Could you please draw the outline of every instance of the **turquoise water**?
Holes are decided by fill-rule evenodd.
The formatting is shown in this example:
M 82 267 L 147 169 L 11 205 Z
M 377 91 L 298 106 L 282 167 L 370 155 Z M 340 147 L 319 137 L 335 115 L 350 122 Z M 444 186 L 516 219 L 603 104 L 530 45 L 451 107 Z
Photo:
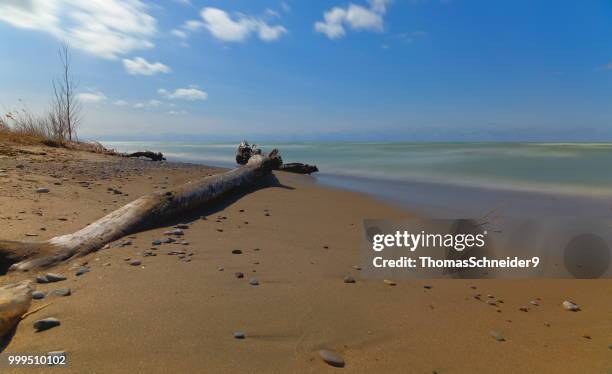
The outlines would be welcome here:
M 514 191 L 532 191 L 594 196 L 612 196 L 612 144 L 573 143 L 373 143 L 275 143 L 260 145 L 265 150 L 279 148 L 285 162 L 304 162 L 318 165 L 323 177 L 328 176 L 366 179 L 390 182 L 418 182 Z M 234 165 L 234 154 L 237 143 L 165 142 L 102 142 L 105 146 L 122 151 L 131 151 L 145 149 L 163 152 L 170 160 L 196 162 L 213 165 L 230 167 Z

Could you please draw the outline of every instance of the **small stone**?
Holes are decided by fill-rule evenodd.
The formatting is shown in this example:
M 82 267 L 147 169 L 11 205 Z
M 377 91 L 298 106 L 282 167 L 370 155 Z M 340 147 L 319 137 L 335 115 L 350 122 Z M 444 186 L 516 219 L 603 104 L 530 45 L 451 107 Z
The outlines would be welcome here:
M 187 224 L 176 224 L 178 225 L 174 226 L 175 228 L 185 230 L 183 229 L 188 229 L 189 227 L 189 225 Z
M 60 321 L 56 318 L 50 317 L 51 318 L 40 319 L 42 320 L 35 321 L 33 325 L 34 327 L 38 332 L 47 330 L 60 325 Z
M 46 275 L 38 275 L 36 278 L 36 282 L 41 284 L 48 283 L 49 283 L 49 280 L 48 280 Z
M 46 296 L 44 292 L 40 291 L 33 291 L 32 294 L 32 298 L 36 300 L 38 300 L 42 299 Z
M 67 279 L 67 277 L 63 275 L 55 273 L 48 273 L 47 272 L 46 277 L 49 282 L 55 282 L 62 281 Z
M 137 266 L 141 265 L 141 261 L 139 260 L 133 260 L 128 263 L 132 266 Z
M 155 239 L 152 243 L 152 245 L 157 246 L 161 245 L 162 243 L 162 241 L 158 239 L 156 241 Z
M 565 300 L 562 304 L 563 308 L 569 311 L 576 312 L 581 310 L 579 306 L 573 302 L 571 301 Z
M 169 237 L 164 239 L 163 238 L 162 243 L 163 243 L 167 244 L 175 242 L 176 241 L 172 238 Z
M 361 268 L 363 267 L 356 265 L 353 266 L 354 269 L 359 271 L 363 269 Z
M 244 332 L 237 331 L 239 332 L 234 332 L 233 336 L 234 336 L 235 339 L 245 339 L 246 336 Z
M 352 276 L 348 275 L 344 277 L 344 283 L 354 283 L 356 282 L 354 278 Z
M 324 350 L 319 350 L 319 356 L 328 364 L 335 367 L 343 367 L 345 366 L 345 362 L 343 358 L 338 354 L 332 351 L 322 349 Z
M 84 266 L 82 266 L 75 272 L 76 276 L 80 276 L 84 274 L 89 272 L 90 270 L 90 269 Z
M 56 296 L 62 296 L 60 297 L 70 296 L 71 294 L 71 289 L 69 288 L 62 288 L 60 289 L 56 289 L 51 292 L 51 295 Z
M 386 279 L 382 282 L 384 282 L 384 284 L 391 286 L 396 286 L 396 282 L 395 282 L 391 280 Z
M 175 230 L 171 230 L 164 232 L 164 235 L 171 235 L 180 236 L 184 235 L 184 231 L 181 229 L 173 229 Z
M 539 306 L 540 304 L 537 302 L 539 301 L 533 300 L 529 302 L 531 303 L 530 304 L 535 306 Z
M 51 191 L 47 188 L 37 188 L 36 191 L 38 193 L 48 193 Z
M 224 268 L 222 267 L 218 267 L 217 270 L 220 271 L 224 271 Z
M 586 334 L 582 334 L 584 335 L 582 337 L 589 340 L 592 339 L 590 335 Z
M 497 304 L 495 300 L 489 300 L 488 299 L 487 304 L 492 306 L 496 306 Z
M 518 309 L 523 312 L 528 312 L 529 310 L 529 308 L 525 306 L 523 306 Z
M 249 284 L 253 286 L 258 286 L 259 284 L 258 280 L 256 278 L 252 278 L 249 280 Z
M 235 277 L 239 279 L 244 278 L 244 274 L 241 272 L 236 272 L 235 275 Z
M 434 287 L 430 285 L 424 285 L 423 288 L 427 289 L 431 289 Z
M 500 332 L 496 331 L 490 331 L 490 333 L 489 334 L 496 340 L 500 342 L 502 342 L 506 340 L 505 338 Z
M 242 251 L 239 249 L 235 249 L 230 253 L 235 254 L 242 254 Z

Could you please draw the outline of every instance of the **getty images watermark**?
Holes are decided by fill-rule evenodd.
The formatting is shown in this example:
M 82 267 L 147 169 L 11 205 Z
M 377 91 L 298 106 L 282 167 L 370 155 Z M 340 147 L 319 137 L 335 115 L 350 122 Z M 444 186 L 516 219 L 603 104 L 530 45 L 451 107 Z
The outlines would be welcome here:
M 510 219 L 485 222 L 471 219 L 409 220 L 394 221 L 384 220 L 365 220 L 362 256 L 363 273 L 364 277 L 383 278 L 524 278 L 611 278 L 610 266 L 612 234 L 609 221 L 593 220 L 589 222 L 555 218 L 554 220 L 542 220 L 534 221 Z

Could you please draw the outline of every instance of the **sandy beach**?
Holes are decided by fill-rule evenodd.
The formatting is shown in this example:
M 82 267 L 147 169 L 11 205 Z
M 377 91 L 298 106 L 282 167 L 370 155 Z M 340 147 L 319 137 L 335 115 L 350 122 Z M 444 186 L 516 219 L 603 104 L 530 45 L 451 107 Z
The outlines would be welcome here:
M 32 302 L 31 310 L 49 305 L 23 319 L 4 348 L 3 353 L 67 351 L 71 367 L 58 371 L 76 373 L 183 373 L 315 373 L 324 372 L 379 373 L 609 373 L 612 368 L 612 280 L 448 280 L 398 281 L 396 286 L 359 277 L 361 226 L 363 218 L 414 218 L 411 212 L 357 193 L 321 187 L 311 177 L 277 173 L 252 190 L 236 194 L 211 208 L 173 222 L 160 222 L 160 227 L 130 235 L 97 252 L 71 260 L 49 271 L 67 276 L 67 281 L 36 285 L 41 292 L 70 287 L 70 296 L 49 296 Z M 26 148 L 46 155 L 0 156 L 0 195 L 2 239 L 43 240 L 78 229 L 142 195 L 224 170 L 199 165 L 160 163 L 51 148 Z M 343 369 L 331 367 L 320 359 L 319 349 L 334 350 L 347 362 Z M 152 245 L 177 223 L 189 225 L 177 242 Z M 57 317 L 62 325 L 44 332 L 34 332 L 32 322 L 47 317 Z M 581 306 L 581 312 L 567 312 L 560 304 L 569 299 Z M 2 285 L 22 277 L 11 273 L 0 277 Z M 78 277 L 75 270 L 86 264 L 91 271 Z M 490 331 L 501 333 L 506 341 L 496 341 Z M 244 332 L 246 339 L 234 339 L 235 332 Z M 347 274 L 354 278 L 356 283 L 344 283 Z M 493 306 L 485 302 L 492 297 L 498 302 Z M 50 189 L 48 193 L 36 193 L 42 187 Z

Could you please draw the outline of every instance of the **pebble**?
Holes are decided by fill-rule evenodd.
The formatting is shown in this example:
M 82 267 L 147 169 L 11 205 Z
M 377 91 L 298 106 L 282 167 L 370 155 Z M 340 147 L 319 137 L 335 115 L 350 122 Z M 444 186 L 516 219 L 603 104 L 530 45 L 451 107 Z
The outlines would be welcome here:
M 189 225 L 187 224 L 176 224 L 178 225 L 174 226 L 175 228 L 185 230 L 183 229 L 188 229 L 189 227 Z
M 244 278 L 244 274 L 241 272 L 236 272 L 235 275 L 235 277 L 240 279 L 243 278 Z
M 354 283 L 356 282 L 354 278 L 352 276 L 348 275 L 344 277 L 344 283 Z
M 529 308 L 525 306 L 523 306 L 519 308 L 520 311 L 527 312 L 529 311 Z
M 162 241 L 158 239 L 159 240 L 154 240 L 152 243 L 152 245 L 157 246 L 162 244 Z
M 500 332 L 496 331 L 490 331 L 490 333 L 489 334 L 496 340 L 500 342 L 502 342 L 506 340 L 505 338 Z
M 76 276 L 80 276 L 90 271 L 90 269 L 84 266 L 82 266 L 75 272 Z
M 33 299 L 38 300 L 42 299 L 46 296 L 44 292 L 40 291 L 33 291 L 32 296 Z
M 128 263 L 132 266 L 137 266 L 141 265 L 141 261 L 139 260 L 133 260 Z
M 237 331 L 239 332 L 234 332 L 233 336 L 234 336 L 235 339 L 245 339 L 246 336 L 244 332 Z
M 164 232 L 164 235 L 171 235 L 180 236 L 184 235 L 184 231 L 181 229 L 173 229 L 175 230 L 171 230 Z
M 44 331 L 60 325 L 61 324 L 59 320 L 55 318 L 51 317 L 43 319 L 34 322 L 33 327 L 38 331 Z
M 38 275 L 36 278 L 36 282 L 41 284 L 48 283 L 49 283 L 49 281 L 46 276 L 47 275 Z
M 47 188 L 37 188 L 36 191 L 38 193 L 48 193 L 51 191 Z
M 430 285 L 424 285 L 423 288 L 427 289 L 431 289 L 434 287 Z
M 59 289 L 56 289 L 51 292 L 51 295 L 58 296 L 62 296 L 62 297 L 71 295 L 71 289 L 69 288 L 63 288 Z
M 175 242 L 176 241 L 172 238 L 166 238 L 162 240 L 162 243 L 166 243 L 167 244 Z
M 562 304 L 564 309 L 575 312 L 580 311 L 580 307 L 578 305 L 571 301 L 565 300 Z
M 224 271 L 224 268 L 222 267 L 218 267 L 217 270 L 220 271 Z
M 63 275 L 54 273 L 47 273 L 46 276 L 48 282 L 55 282 L 62 281 L 67 279 L 67 277 Z
M 242 254 L 242 250 L 238 249 L 235 249 L 230 253 L 235 254 Z
M 539 305 L 538 301 L 534 300 L 530 301 L 530 304 L 535 306 L 539 306 Z
M 343 358 L 338 354 L 332 351 L 322 349 L 324 350 L 319 350 L 319 355 L 322 359 L 324 361 L 328 364 L 335 367 L 343 367 L 345 366 L 345 362 Z
M 385 278 L 384 283 L 391 286 L 396 286 L 396 282 L 395 282 L 391 280 L 386 279 Z
M 252 278 L 249 280 L 249 284 L 253 286 L 258 286 L 259 284 L 258 280 L 256 278 Z

